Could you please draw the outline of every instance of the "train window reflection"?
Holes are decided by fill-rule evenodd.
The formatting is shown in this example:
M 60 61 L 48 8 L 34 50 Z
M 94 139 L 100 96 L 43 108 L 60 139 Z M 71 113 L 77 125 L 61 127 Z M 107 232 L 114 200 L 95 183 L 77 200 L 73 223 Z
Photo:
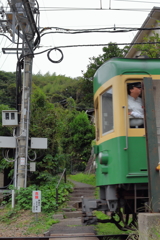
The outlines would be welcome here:
M 102 94 L 102 134 L 106 133 L 112 130 L 113 130 L 113 97 L 112 88 L 109 89 Z

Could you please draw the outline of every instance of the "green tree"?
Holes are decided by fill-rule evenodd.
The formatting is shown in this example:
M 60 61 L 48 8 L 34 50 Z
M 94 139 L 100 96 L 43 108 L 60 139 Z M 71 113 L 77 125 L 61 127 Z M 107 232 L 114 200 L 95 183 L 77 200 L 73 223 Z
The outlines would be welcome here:
M 58 142 L 56 137 L 56 133 L 58 122 L 58 121 L 55 110 L 53 104 L 49 103 L 43 91 L 37 87 L 34 91 L 32 95 L 31 106 L 31 111 L 30 132 L 30 136 L 33 137 L 47 138 L 48 140 L 48 149 L 46 150 L 38 150 L 36 151 L 37 155 L 36 166 L 37 171 L 32 174 L 30 174 L 30 181 L 34 180 L 35 182 L 36 178 L 39 182 L 41 180 L 45 180 L 51 175 L 53 175 L 59 172 L 60 166 L 54 158 L 54 157 L 58 152 Z M 34 157 L 33 154 L 32 150 L 29 154 L 31 159 Z
M 116 57 L 123 57 L 126 52 L 128 48 L 129 47 L 125 47 L 122 49 L 119 48 L 116 43 L 114 43 L 110 42 L 108 46 L 109 47 L 105 47 L 101 50 L 103 50 L 103 54 L 96 57 L 89 58 L 89 63 L 87 67 L 87 71 L 82 73 L 84 74 L 83 75 L 84 79 L 81 85 L 81 87 L 83 94 L 83 98 L 82 102 L 85 103 L 86 107 L 93 107 L 93 77 L 97 69 L 106 61 L 111 58 Z
M 134 46 L 137 50 L 141 52 L 140 55 L 141 56 L 146 56 L 150 58 L 159 58 L 160 56 L 160 38 L 158 33 L 155 33 L 153 30 L 153 34 L 152 36 L 148 36 L 146 35 L 143 39 L 143 40 L 142 44 L 139 44 Z
M 2 71 L 0 71 L 0 100 L 1 104 L 4 104 L 9 106 L 13 108 L 14 107 L 15 109 L 16 105 L 16 77 L 15 73 L 6 72 Z
M 86 113 L 84 112 L 79 112 L 74 118 L 70 119 L 70 124 L 69 122 L 68 127 L 65 132 L 65 138 L 62 139 L 62 146 L 65 152 L 68 154 L 69 158 L 69 165 L 73 165 L 72 166 L 71 172 L 73 170 L 77 170 L 82 171 L 84 170 L 87 162 L 88 162 L 91 151 L 91 143 L 94 138 L 94 126 L 90 124 L 90 122 Z

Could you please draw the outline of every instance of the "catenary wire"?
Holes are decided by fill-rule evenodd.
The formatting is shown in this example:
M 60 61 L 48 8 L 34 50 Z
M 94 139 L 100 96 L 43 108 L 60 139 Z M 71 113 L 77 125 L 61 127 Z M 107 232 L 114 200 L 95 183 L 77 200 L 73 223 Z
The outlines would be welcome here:
M 113 0 L 119 2 L 124 2 L 122 1 L 127 2 L 135 2 L 148 4 L 152 3 L 153 4 L 160 4 L 160 2 L 151 2 L 145 1 L 131 0 Z
M 149 8 L 140 8 L 142 9 L 138 8 L 71 8 L 67 7 L 69 8 L 65 7 L 67 8 L 62 7 L 64 8 L 60 7 L 51 7 L 47 8 L 47 6 L 45 9 L 41 9 L 40 7 L 40 11 L 132 11 L 145 12 L 149 12 L 152 10 Z

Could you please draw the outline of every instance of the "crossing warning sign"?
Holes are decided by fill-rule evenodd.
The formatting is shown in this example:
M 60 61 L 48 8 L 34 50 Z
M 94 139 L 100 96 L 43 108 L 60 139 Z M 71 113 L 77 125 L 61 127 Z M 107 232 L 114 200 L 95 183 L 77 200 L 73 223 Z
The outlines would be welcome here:
M 36 213 L 41 212 L 41 191 L 33 191 L 32 194 L 32 212 Z

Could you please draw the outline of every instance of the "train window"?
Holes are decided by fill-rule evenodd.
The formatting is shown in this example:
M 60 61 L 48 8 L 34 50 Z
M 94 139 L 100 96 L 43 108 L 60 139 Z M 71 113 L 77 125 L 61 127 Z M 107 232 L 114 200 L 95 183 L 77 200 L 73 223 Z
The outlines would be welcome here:
M 128 108 L 129 124 L 130 128 L 144 128 L 144 113 L 142 100 L 141 95 L 141 82 L 132 82 L 127 84 L 128 98 Z
M 113 130 L 113 97 L 112 88 L 109 89 L 102 94 L 102 99 L 101 97 L 102 101 L 102 134 L 104 134 L 112 130 Z

